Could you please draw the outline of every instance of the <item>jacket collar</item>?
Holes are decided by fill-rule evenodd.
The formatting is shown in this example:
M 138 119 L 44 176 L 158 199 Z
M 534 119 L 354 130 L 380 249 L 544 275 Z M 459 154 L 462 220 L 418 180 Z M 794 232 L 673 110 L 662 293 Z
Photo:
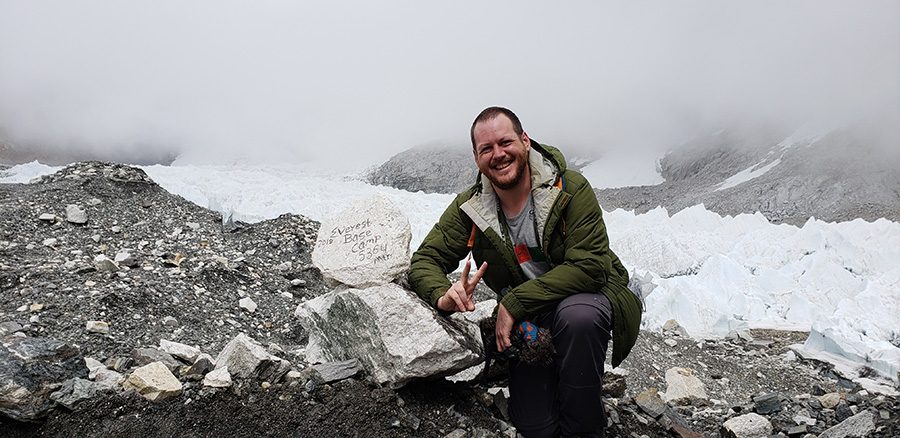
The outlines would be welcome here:
M 561 191 L 554 184 L 558 176 L 565 167 L 565 163 L 558 151 L 553 148 L 548 148 L 532 140 L 532 145 L 528 159 L 532 177 L 532 193 L 539 233 L 538 240 L 543 241 L 544 229 L 555 201 Z M 489 180 L 479 173 L 478 180 L 481 188 L 468 200 L 460 206 L 461 211 L 465 212 L 483 233 L 492 228 L 497 235 L 503 235 L 498 214 L 499 201 Z

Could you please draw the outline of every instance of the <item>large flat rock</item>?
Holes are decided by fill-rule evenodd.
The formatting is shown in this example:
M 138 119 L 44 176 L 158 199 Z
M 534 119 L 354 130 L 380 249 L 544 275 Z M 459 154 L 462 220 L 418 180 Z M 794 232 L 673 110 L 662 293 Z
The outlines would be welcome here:
M 320 228 L 312 255 L 312 262 L 326 278 L 353 287 L 365 287 L 388 283 L 396 279 L 408 270 L 410 263 L 409 245 L 411 238 L 411 233 L 408 219 L 397 207 L 384 197 L 375 197 L 353 203 L 335 217 L 323 222 Z
M 473 337 L 465 321 L 455 321 L 441 316 L 412 293 L 395 284 L 389 284 L 363 289 L 339 289 L 300 305 L 295 313 L 310 334 L 306 360 L 311 363 L 321 363 L 353 359 L 358 359 L 363 367 L 378 383 L 399 386 L 415 378 L 448 375 L 472 366 L 482 361 L 480 337 Z

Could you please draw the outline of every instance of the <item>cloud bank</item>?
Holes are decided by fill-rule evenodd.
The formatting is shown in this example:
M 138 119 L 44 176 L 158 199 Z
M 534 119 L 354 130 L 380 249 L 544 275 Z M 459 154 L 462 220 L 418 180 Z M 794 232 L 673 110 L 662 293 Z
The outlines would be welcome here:
M 602 3 L 585 0 L 555 4 L 535 1 L 479 2 L 354 1 L 320 2 L 257 1 L 1 1 L 0 6 L 0 135 L 20 147 L 140 158 L 174 152 L 191 162 L 280 162 L 330 159 L 336 165 L 378 162 L 411 146 L 433 142 L 467 146 L 470 120 L 486 105 L 504 105 L 517 112 L 534 139 L 584 151 L 626 150 L 653 155 L 694 135 L 733 124 L 768 123 L 791 127 L 813 122 L 837 125 L 864 121 L 887 127 L 900 121 L 900 2 L 782 1 L 723 2 L 715 1 Z

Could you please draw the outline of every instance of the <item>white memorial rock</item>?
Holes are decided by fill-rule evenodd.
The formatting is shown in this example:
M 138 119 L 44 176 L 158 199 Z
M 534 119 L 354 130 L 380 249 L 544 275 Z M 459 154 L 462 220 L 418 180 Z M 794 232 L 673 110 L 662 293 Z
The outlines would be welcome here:
M 411 238 L 410 224 L 405 215 L 393 204 L 381 195 L 355 202 L 335 217 L 325 221 L 321 225 L 311 260 L 325 277 L 352 287 L 365 287 L 390 283 L 408 270 L 410 263 L 409 245 Z
M 451 374 L 482 362 L 480 338 L 472 338 L 468 328 L 459 329 L 456 324 L 466 324 L 442 317 L 414 294 L 395 284 L 388 284 L 364 289 L 339 289 L 301 304 L 295 313 L 310 334 L 305 359 L 310 363 L 322 363 L 356 358 L 373 378 L 380 384 L 388 383 L 398 386 L 416 378 Z

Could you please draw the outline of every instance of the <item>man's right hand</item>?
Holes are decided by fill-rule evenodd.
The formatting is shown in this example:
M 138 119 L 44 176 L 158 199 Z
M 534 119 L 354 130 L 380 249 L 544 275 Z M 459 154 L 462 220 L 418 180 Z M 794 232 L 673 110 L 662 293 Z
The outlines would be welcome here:
M 472 311 L 475 309 L 474 298 L 474 291 L 477 284 L 481 279 L 487 268 L 487 262 L 483 262 L 481 266 L 471 279 L 469 279 L 470 263 L 471 255 L 467 260 L 459 281 L 452 284 L 445 294 L 438 299 L 437 304 L 437 308 L 443 311 L 452 312 L 457 311 L 461 312 Z

